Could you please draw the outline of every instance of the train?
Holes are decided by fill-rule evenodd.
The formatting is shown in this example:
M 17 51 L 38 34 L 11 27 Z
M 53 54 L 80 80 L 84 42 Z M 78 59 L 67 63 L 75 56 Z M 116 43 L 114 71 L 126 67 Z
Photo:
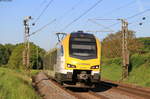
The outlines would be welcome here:
M 67 85 L 76 86 L 78 85 L 91 86 L 98 84 L 99 84 L 101 77 L 101 45 L 100 41 L 97 37 L 92 34 L 83 32 L 84 31 L 76 31 L 78 32 L 73 32 L 69 34 L 68 34 L 58 43 L 56 47 L 50 50 L 44 58 L 44 71 L 52 77 L 59 83 L 63 85 L 63 84 Z

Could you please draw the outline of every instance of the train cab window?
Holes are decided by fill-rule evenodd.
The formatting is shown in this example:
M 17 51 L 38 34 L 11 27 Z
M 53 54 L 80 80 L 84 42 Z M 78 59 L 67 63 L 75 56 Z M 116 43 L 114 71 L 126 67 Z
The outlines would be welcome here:
M 72 37 L 70 38 L 69 51 L 70 51 L 69 53 L 71 57 L 73 57 L 83 59 L 88 59 L 97 58 L 97 50 L 96 41 L 94 36 L 86 37 L 88 36 L 84 36 L 80 37 Z

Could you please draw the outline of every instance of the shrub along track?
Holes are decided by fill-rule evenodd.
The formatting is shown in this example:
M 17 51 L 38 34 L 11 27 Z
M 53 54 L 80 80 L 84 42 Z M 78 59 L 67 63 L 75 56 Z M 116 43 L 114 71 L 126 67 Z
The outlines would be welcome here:
M 124 85 L 120 84 L 109 81 L 102 81 L 100 85 L 94 89 L 88 89 L 78 88 L 74 88 L 68 87 L 70 88 L 65 88 L 53 80 L 52 79 L 48 79 L 48 76 L 41 72 L 42 73 L 37 74 L 36 76 L 32 77 L 33 83 L 34 88 L 35 88 L 42 98 L 43 97 L 45 99 L 150 99 L 150 90 L 146 90 L 142 88 L 130 87 L 132 86 Z

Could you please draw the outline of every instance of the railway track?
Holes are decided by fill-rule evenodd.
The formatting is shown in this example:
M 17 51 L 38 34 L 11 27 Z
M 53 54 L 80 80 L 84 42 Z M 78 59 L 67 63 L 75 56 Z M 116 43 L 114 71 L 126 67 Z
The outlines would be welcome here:
M 96 87 L 95 89 L 91 89 L 75 88 L 71 87 L 65 88 L 53 80 L 48 78 L 44 73 L 40 73 L 34 77 L 33 78 L 33 85 L 34 87 L 43 99 L 150 99 L 150 92 L 149 90 L 145 90 L 137 88 L 129 87 L 130 86 L 125 86 L 108 82 L 104 81 L 101 82 L 100 86 Z
M 108 98 L 102 95 L 96 94 L 97 93 L 90 91 L 92 90 L 85 88 L 87 89 L 81 88 L 75 88 L 71 87 L 73 88 L 66 88 L 74 94 L 74 95 L 78 96 L 78 99 L 108 99 Z
M 150 89 L 149 91 L 142 88 L 135 88 L 134 86 L 122 84 L 119 84 L 115 83 L 114 85 L 114 82 L 112 83 L 113 82 L 109 83 L 111 82 L 102 81 L 101 83 L 101 87 L 103 87 L 105 89 L 111 89 L 109 91 L 113 92 L 117 92 L 121 94 L 124 94 L 130 97 L 130 98 L 137 99 L 135 98 L 142 99 L 150 99 Z
M 105 99 L 104 96 L 99 95 L 92 92 L 89 92 L 89 91 L 85 89 L 71 88 L 65 88 L 53 80 L 52 79 L 48 79 L 48 77 L 43 73 L 38 74 L 37 76 L 32 78 L 33 80 L 33 85 L 36 90 L 40 95 L 42 98 L 47 99 Z

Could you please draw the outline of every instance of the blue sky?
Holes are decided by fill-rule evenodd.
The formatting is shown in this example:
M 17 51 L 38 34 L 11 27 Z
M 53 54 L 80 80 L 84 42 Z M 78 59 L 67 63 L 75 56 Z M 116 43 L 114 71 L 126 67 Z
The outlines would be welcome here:
M 68 33 L 79 30 L 90 31 L 100 31 L 107 30 L 102 27 L 92 23 L 92 22 L 88 21 L 88 19 L 101 18 L 125 18 L 131 16 L 135 14 L 143 11 L 147 9 L 150 9 L 150 1 L 148 0 L 104 0 L 100 3 L 93 9 L 90 11 L 76 22 L 70 26 L 66 29 L 62 31 L 61 30 L 68 24 L 83 13 L 89 8 L 96 2 L 99 0 L 54 0 L 45 12 L 37 22 L 35 26 L 31 27 L 31 32 L 33 32 L 54 19 L 56 19 L 56 21 L 52 24 L 38 33 L 32 36 L 31 35 L 30 41 L 31 41 L 43 48 L 47 50 L 51 49 L 55 45 L 57 41 L 55 33 L 58 32 L 64 32 Z M 35 20 L 50 0 L 12 0 L 11 2 L 5 1 L 1 1 L 0 4 L 0 43 L 4 44 L 7 43 L 11 43 L 15 44 L 18 43 L 23 42 L 23 20 L 24 16 L 29 16 L 31 15 Z M 150 37 L 149 26 L 150 28 L 150 11 L 143 14 L 128 20 L 129 24 L 129 29 L 136 31 L 136 36 L 139 37 Z M 107 21 L 97 20 L 98 23 L 106 26 L 110 26 L 112 24 L 118 22 L 116 21 Z M 92 32 L 97 36 L 101 39 L 101 40 L 109 34 L 109 32 L 102 32 L 98 33 Z M 117 32 L 120 28 L 120 24 L 110 28 L 113 30 Z M 139 21 L 145 23 L 141 26 L 138 25 Z M 142 17 L 146 17 L 146 20 L 142 20 Z M 121 7 L 120 9 L 116 10 L 117 7 Z M 32 19 L 31 23 L 35 21 L 33 20 Z

